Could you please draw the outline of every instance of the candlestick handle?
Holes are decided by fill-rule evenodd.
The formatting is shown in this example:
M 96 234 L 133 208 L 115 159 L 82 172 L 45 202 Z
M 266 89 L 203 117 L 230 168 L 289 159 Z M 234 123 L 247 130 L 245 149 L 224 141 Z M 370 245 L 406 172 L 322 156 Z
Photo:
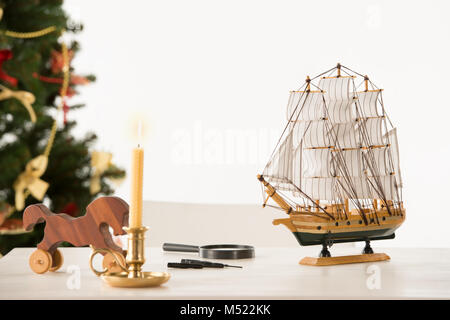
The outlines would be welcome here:
M 101 253 L 107 253 L 111 254 L 117 265 L 121 268 L 123 272 L 128 272 L 127 267 L 126 265 L 123 265 L 121 259 L 117 258 L 116 254 L 119 254 L 107 248 L 96 248 L 91 245 L 90 246 L 93 251 L 91 254 L 89 262 L 90 269 L 98 276 L 109 273 L 109 269 L 107 268 L 101 271 L 98 270 L 94 268 L 93 263 L 94 256 Z

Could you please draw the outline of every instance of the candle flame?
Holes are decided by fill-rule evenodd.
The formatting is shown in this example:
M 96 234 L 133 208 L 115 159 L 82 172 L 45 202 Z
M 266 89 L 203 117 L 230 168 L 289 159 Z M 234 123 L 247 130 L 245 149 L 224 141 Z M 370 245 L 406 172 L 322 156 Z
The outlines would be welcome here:
M 146 144 L 151 127 L 149 119 L 150 119 L 149 115 L 141 112 L 137 112 L 132 114 L 127 122 L 125 135 L 130 139 L 130 141 L 134 147 L 138 145 L 141 147 Z

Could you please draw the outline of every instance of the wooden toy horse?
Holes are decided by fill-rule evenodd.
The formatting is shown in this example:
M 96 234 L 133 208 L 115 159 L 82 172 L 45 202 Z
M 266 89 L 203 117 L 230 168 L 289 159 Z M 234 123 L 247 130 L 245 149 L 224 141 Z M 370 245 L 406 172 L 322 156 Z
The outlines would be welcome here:
M 120 247 L 115 244 L 109 231 L 110 226 L 113 230 L 114 235 L 123 235 L 127 233 L 121 228 L 128 225 L 128 218 L 129 206 L 125 201 L 117 197 L 101 197 L 90 203 L 86 209 L 86 215 L 76 218 L 63 213 L 59 214 L 52 213 L 44 204 L 36 204 L 28 206 L 24 212 L 23 219 L 23 226 L 27 231 L 32 230 L 35 224 L 45 222 L 44 237 L 30 257 L 29 263 L 32 270 L 37 273 L 43 273 L 47 271 L 55 271 L 60 268 L 63 263 L 63 256 L 57 248 L 59 244 L 65 241 L 77 247 L 82 246 L 90 245 L 96 248 L 113 250 L 121 259 L 125 264 L 124 251 Z M 114 258 L 105 256 L 103 265 L 113 263 Z M 109 265 L 109 270 L 114 266 Z

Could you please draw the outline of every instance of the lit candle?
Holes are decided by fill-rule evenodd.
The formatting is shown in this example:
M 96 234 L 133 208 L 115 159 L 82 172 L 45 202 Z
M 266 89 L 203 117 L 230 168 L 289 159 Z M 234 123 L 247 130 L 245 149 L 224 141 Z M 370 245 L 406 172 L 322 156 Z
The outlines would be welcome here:
M 129 227 L 134 228 L 142 226 L 142 204 L 143 182 L 143 167 L 144 151 L 138 142 L 138 147 L 133 149 L 132 156 L 132 165 L 131 176 L 132 180 L 131 193 L 131 203 L 129 221 Z M 142 133 L 142 124 L 139 120 L 138 127 L 138 131 L 139 143 Z

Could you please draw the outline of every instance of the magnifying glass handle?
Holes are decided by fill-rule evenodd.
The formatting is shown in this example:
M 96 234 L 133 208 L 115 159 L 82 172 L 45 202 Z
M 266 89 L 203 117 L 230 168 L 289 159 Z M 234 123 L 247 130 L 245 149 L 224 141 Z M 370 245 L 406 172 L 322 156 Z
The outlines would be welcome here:
M 163 246 L 163 250 L 166 251 L 186 252 L 199 252 L 199 247 L 197 246 L 188 245 L 182 244 L 168 243 L 164 243 Z

